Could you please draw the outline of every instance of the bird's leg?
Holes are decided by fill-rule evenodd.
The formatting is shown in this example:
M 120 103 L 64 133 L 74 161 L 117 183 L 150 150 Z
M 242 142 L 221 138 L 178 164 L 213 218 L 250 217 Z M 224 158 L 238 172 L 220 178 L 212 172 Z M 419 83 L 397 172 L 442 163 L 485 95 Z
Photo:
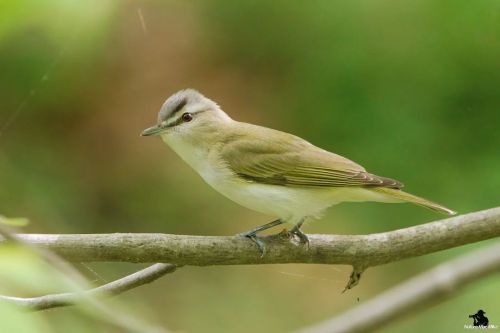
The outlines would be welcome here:
M 301 241 L 299 242 L 305 244 L 309 249 L 309 240 L 306 234 L 303 233 L 300 228 L 303 224 L 305 220 L 306 219 L 301 219 L 290 231 L 291 234 L 296 235 L 299 239 Z
M 285 222 L 280 219 L 279 219 L 263 225 L 262 225 L 248 231 L 241 233 L 237 235 L 240 236 L 246 237 L 250 239 L 255 243 L 256 243 L 258 247 L 261 252 L 261 257 L 265 257 L 264 256 L 266 252 L 266 245 L 262 238 L 256 235 L 259 232 L 273 227 L 284 223 Z

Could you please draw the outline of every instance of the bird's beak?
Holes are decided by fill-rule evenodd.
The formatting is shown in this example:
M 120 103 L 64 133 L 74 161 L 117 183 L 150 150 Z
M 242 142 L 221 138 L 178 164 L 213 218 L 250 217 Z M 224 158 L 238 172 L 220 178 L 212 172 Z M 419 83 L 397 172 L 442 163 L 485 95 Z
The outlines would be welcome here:
M 141 136 L 152 136 L 161 134 L 167 128 L 162 127 L 157 125 L 146 129 L 141 133 Z

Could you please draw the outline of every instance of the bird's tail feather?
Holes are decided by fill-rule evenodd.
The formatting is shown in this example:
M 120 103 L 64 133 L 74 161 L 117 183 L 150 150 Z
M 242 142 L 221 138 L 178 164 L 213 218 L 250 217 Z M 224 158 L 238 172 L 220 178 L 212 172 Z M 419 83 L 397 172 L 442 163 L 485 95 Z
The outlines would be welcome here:
M 413 203 L 426 208 L 442 213 L 455 216 L 456 212 L 443 206 L 425 199 L 405 192 L 397 189 L 381 187 L 377 187 L 372 189 L 372 190 L 389 196 L 393 198 L 408 202 Z

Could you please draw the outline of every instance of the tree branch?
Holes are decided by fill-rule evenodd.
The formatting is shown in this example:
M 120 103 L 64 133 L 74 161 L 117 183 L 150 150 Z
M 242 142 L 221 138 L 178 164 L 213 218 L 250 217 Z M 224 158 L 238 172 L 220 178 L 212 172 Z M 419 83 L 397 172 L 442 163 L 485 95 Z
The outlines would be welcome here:
M 346 289 L 351 288 L 358 283 L 362 273 L 366 268 L 438 251 L 500 236 L 500 207 L 398 230 L 370 235 L 309 235 L 310 244 L 307 248 L 291 240 L 291 234 L 285 230 L 277 235 L 264 237 L 269 247 L 266 256 L 261 259 L 259 251 L 252 242 L 239 236 L 228 236 L 224 237 L 157 234 L 74 234 L 60 235 L 38 234 L 21 234 L 10 237 L 0 238 L 0 246 L 11 241 L 23 242 L 48 253 L 55 253 L 72 262 L 85 262 L 112 261 L 141 263 L 158 262 L 169 262 L 173 264 L 157 264 L 118 280 L 97 288 L 79 293 L 69 293 L 29 298 L 23 298 L 3 296 L 0 299 L 11 301 L 28 307 L 33 310 L 38 310 L 73 304 L 85 298 L 107 294 L 115 295 L 155 280 L 164 275 L 174 271 L 176 267 L 186 265 L 204 266 L 211 265 L 298 263 L 333 264 L 348 264 L 354 267 Z
M 93 289 L 81 292 L 54 294 L 30 298 L 26 298 L 6 296 L 0 295 L 0 300 L 7 301 L 23 307 L 29 310 L 37 311 L 66 306 L 73 305 L 92 297 L 114 296 L 135 288 L 152 282 L 167 274 L 174 272 L 178 266 L 170 264 L 155 264 L 144 269 L 124 277 Z
M 168 262 L 179 266 L 186 265 L 202 266 L 213 265 L 300 263 L 331 264 L 348 264 L 354 266 L 346 289 L 350 289 L 358 283 L 362 273 L 366 268 L 438 251 L 500 236 L 500 207 L 491 209 L 472 213 L 412 227 L 388 232 L 366 235 L 309 235 L 310 244 L 308 248 L 290 240 L 291 234 L 285 230 L 279 234 L 265 237 L 268 247 L 267 253 L 262 259 L 257 248 L 250 240 L 237 236 L 199 236 L 156 234 L 74 234 L 60 235 L 38 234 L 22 234 L 15 236 L 21 241 L 47 249 L 73 262 L 83 262 L 112 261 L 143 263 L 158 262 Z M 0 245 L 9 240 L 2 239 Z
M 48 249 L 72 262 L 122 262 L 145 263 L 167 262 L 178 265 L 192 265 L 196 266 L 219 265 L 298 263 L 333 264 L 346 264 L 366 268 L 439 251 L 500 236 L 500 207 L 388 232 L 366 235 L 309 235 L 310 243 L 309 249 L 289 240 L 289 233 L 285 232 L 264 238 L 269 246 L 265 257 L 261 258 L 259 251 L 253 242 L 239 236 L 200 236 L 157 234 L 46 234 L 21 234 L 17 236 L 22 241 Z M 0 240 L 0 245 L 7 240 Z
M 416 310 L 424 308 L 423 306 L 441 301 L 451 296 L 470 283 L 491 274 L 500 272 L 500 244 L 493 245 L 476 251 L 440 265 L 431 270 L 409 280 L 342 314 L 326 321 L 300 331 L 302 333 L 315 333 L 328 332 L 335 333 L 370 332 L 380 328 Z

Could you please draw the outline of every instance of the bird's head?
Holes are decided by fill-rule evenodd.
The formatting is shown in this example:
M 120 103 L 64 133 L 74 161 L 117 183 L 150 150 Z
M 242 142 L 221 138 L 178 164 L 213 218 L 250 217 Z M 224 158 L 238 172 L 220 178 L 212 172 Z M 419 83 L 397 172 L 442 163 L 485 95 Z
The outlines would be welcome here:
M 167 99 L 161 108 L 158 115 L 157 125 L 144 130 L 141 135 L 146 136 L 160 135 L 165 138 L 166 137 L 174 136 L 178 138 L 183 137 L 192 139 L 197 138 L 201 139 L 204 132 L 217 130 L 219 126 L 231 119 L 225 112 L 224 113 L 215 102 L 207 98 L 197 91 L 192 89 L 185 89 L 174 94 Z

